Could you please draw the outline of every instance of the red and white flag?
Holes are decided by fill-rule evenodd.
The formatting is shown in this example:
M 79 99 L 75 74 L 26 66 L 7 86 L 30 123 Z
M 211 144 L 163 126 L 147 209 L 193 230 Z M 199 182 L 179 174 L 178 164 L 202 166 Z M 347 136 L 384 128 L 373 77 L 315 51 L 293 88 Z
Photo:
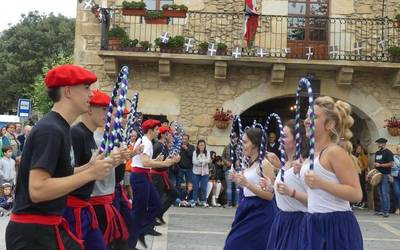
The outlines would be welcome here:
M 249 47 L 251 46 L 253 41 L 254 41 L 257 30 L 258 24 L 258 15 L 256 9 L 256 0 L 245 0 L 244 19 L 244 36 L 247 42 L 247 46 Z

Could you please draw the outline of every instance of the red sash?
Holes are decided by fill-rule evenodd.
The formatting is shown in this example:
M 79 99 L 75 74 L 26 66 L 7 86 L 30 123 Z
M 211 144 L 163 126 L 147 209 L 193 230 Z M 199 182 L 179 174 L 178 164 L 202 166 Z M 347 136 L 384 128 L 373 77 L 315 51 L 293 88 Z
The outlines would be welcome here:
M 151 175 L 161 175 L 164 183 L 165 188 L 168 190 L 172 189 L 171 188 L 170 186 L 168 173 L 167 169 L 162 170 L 160 171 L 151 169 L 153 170 L 150 171 Z
M 93 197 L 90 198 L 89 203 L 94 206 L 96 205 L 100 205 L 104 207 L 106 215 L 106 222 L 107 226 L 104 234 L 104 238 L 107 244 L 108 245 L 117 239 L 121 238 L 124 240 L 128 240 L 128 231 L 124 220 L 118 210 L 112 205 L 114 194 L 110 194 L 112 195 L 108 195 Z
M 93 229 L 99 228 L 98 227 L 98 222 L 97 217 L 95 211 L 93 207 L 89 202 L 75 197 L 71 195 L 67 197 L 67 206 L 73 208 L 76 224 L 75 226 L 77 234 L 78 239 L 82 239 L 82 226 L 81 213 L 83 208 L 88 208 L 89 211 L 91 215 L 91 225 Z
M 42 225 L 47 225 L 54 226 L 56 234 L 57 242 L 58 246 L 60 250 L 66 250 L 60 234 L 59 226 L 60 226 L 67 232 L 70 237 L 80 245 L 81 249 L 84 249 L 83 241 L 79 240 L 70 230 L 67 222 L 62 216 L 50 215 L 25 214 L 13 214 L 15 213 L 11 214 L 10 220 L 17 223 L 35 224 Z
M 123 200 L 126 202 L 129 209 L 132 209 L 132 204 L 129 200 L 121 184 L 118 183 L 116 187 L 117 188 L 119 189 Z

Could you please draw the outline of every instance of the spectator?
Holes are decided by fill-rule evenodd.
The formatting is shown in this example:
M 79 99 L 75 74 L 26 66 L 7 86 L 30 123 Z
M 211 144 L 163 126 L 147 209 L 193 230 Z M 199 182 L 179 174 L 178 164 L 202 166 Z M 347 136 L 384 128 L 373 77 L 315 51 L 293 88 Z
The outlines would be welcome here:
M 14 185 L 16 176 L 15 161 L 12 157 L 12 148 L 9 146 L 5 146 L 2 148 L 3 154 L 4 155 L 0 160 L 0 185 L 2 185 L 5 183 L 10 183 Z
M 220 207 L 221 205 L 217 202 L 219 198 L 219 196 L 222 190 L 223 170 L 223 161 L 221 156 L 213 156 L 215 157 L 211 157 L 212 161 L 209 165 L 209 180 L 207 190 L 207 200 L 212 190 L 212 193 L 211 206 L 216 207 Z M 211 152 L 214 153 L 215 155 L 215 152 Z
M 273 153 L 279 158 L 280 158 L 279 143 L 277 141 L 277 137 L 275 133 L 274 132 L 270 132 L 268 136 L 268 138 L 267 151 Z
M 230 171 L 235 169 L 231 169 L 233 165 L 234 162 L 235 164 L 235 168 L 239 167 L 238 164 L 238 157 L 237 153 L 238 137 L 236 133 L 233 133 L 233 149 L 235 153 L 234 152 L 233 158 L 233 162 L 231 161 L 230 154 L 230 144 L 226 145 L 224 149 L 223 148 L 222 158 L 224 167 L 224 171 L 226 186 L 226 192 L 227 206 L 228 208 L 235 207 L 239 202 L 239 191 L 235 182 L 233 182 L 231 178 L 229 178 Z
M 187 187 L 189 182 L 193 184 L 193 161 L 192 163 L 193 152 L 195 151 L 195 147 L 193 145 L 189 144 L 189 139 L 190 139 L 189 135 L 185 134 L 183 137 L 183 142 L 180 154 L 181 159 L 179 163 L 178 164 L 179 168 L 178 169 L 178 177 L 176 181 L 176 185 L 177 189 L 180 194 L 180 199 L 183 200 L 185 191 L 185 189 L 181 187 L 182 183 L 185 181 Z
M 8 123 L 6 126 L 6 130 L 5 134 L 2 138 L 2 145 L 5 146 L 11 146 L 13 155 L 12 156 L 14 160 L 20 153 L 19 148 L 20 150 L 20 144 L 16 137 L 15 136 L 15 124 L 11 123 Z
M 206 150 L 206 144 L 204 140 L 198 140 L 196 151 L 193 152 L 193 160 L 192 158 L 193 164 L 193 200 L 190 202 L 193 207 L 197 201 L 198 191 L 200 185 L 201 191 L 201 205 L 204 207 L 208 207 L 208 204 L 206 202 L 207 189 L 209 169 L 209 165 L 211 161 L 210 156 L 210 152 Z
M 360 144 L 358 144 L 355 148 L 354 152 L 354 156 L 357 157 L 358 165 L 360 169 L 359 172 L 360 172 L 359 176 L 360 184 L 362 189 L 363 197 L 362 201 L 360 203 L 356 204 L 357 207 L 362 209 L 367 208 L 367 188 L 366 175 L 368 172 L 368 156 L 366 155 L 366 151 L 364 147 Z
M 378 215 L 382 215 L 385 217 L 389 217 L 390 203 L 389 175 L 390 175 L 394 160 L 393 153 L 388 149 L 386 147 L 387 140 L 385 138 L 381 138 L 375 141 L 378 145 L 378 150 L 375 154 L 375 161 L 374 166 L 382 175 L 382 179 L 378 186 L 380 203 L 380 211 L 375 212 Z
M 0 197 L 0 215 L 3 216 L 8 216 L 11 214 L 12 206 L 13 208 L 14 197 L 12 191 L 12 185 L 9 183 L 5 183 L 1 186 L 2 188 L 2 194 Z
M 393 178 L 393 185 L 395 194 L 396 202 L 396 209 L 395 214 L 399 216 L 400 214 L 400 146 L 399 144 L 396 148 L 396 155 L 394 155 L 394 165 L 391 171 L 391 174 Z
M 15 134 L 14 132 L 15 137 L 17 137 L 23 134 L 22 131 L 22 127 L 21 123 L 15 123 Z
M 3 149 L 3 142 L 2 144 L 3 139 L 2 141 L 4 134 L 5 136 L 6 129 L 5 131 L 5 127 L 1 127 L 0 130 L 1 130 L 0 137 L 0 158 L 4 157 L 3 156 L 2 147 Z
M 24 144 L 26 139 L 29 135 L 32 129 L 32 126 L 28 125 L 27 124 L 24 128 L 24 133 L 19 135 L 18 137 L 17 135 L 17 138 L 20 143 L 20 151 L 22 152 Z
M 187 182 L 186 188 L 183 194 L 183 198 L 182 200 L 178 199 L 177 202 L 180 208 L 181 207 L 192 207 L 190 203 L 190 202 L 193 198 L 193 184 L 191 182 Z

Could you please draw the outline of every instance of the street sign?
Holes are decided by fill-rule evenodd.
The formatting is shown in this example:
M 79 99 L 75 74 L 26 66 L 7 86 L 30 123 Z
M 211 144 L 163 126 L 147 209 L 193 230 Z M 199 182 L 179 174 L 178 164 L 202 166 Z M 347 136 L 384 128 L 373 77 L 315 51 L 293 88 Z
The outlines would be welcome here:
M 19 99 L 18 102 L 18 116 L 21 117 L 29 117 L 31 112 L 31 100 L 29 99 Z

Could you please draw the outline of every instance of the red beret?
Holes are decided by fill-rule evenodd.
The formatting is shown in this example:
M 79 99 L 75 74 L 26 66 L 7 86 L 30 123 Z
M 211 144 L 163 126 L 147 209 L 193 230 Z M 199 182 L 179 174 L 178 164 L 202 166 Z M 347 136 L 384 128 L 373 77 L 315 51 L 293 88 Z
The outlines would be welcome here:
M 151 119 L 147 120 L 142 123 L 142 129 L 144 133 L 148 133 L 146 132 L 150 129 L 153 129 L 157 126 L 161 126 L 161 122 L 157 120 Z
M 167 132 L 171 134 L 172 132 L 170 128 L 165 126 L 161 126 L 159 130 L 159 134 L 163 134 L 163 133 Z
M 45 78 L 45 84 L 47 88 L 53 88 L 65 86 L 71 86 L 85 84 L 91 84 L 97 81 L 97 77 L 93 73 L 82 67 L 70 64 L 58 66 L 54 68 L 48 72 Z
M 126 108 L 124 108 L 124 109 L 123 115 L 127 115 L 131 112 Z
M 109 106 L 111 99 L 107 94 L 99 90 L 93 90 L 91 99 L 90 100 L 90 104 L 96 106 Z

